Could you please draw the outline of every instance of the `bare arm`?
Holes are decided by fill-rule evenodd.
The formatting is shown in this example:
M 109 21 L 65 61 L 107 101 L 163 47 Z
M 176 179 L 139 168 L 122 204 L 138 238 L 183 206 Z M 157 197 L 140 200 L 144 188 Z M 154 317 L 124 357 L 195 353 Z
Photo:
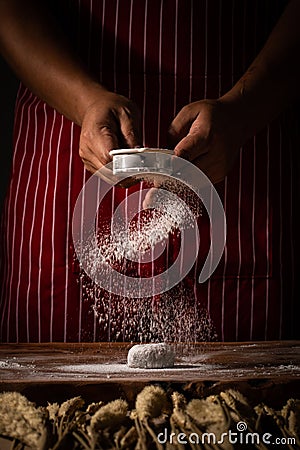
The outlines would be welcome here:
M 80 146 L 80 154 L 88 170 L 94 171 L 110 160 L 108 153 L 112 148 L 117 148 L 124 145 L 132 147 L 138 144 L 138 132 L 139 124 L 137 108 L 127 98 L 108 91 L 91 77 L 72 52 L 55 22 L 44 7 L 42 2 L 34 0 L 0 0 L 0 50 L 19 78 L 38 96 L 68 118 L 82 127 Z
M 282 16 L 269 37 L 264 47 L 246 72 L 230 91 L 217 100 L 204 100 L 187 105 L 179 113 L 171 124 L 170 133 L 175 149 L 175 153 L 192 161 L 216 183 L 222 180 L 231 168 L 239 149 L 245 141 L 272 120 L 290 104 L 299 98 L 300 90 L 299 86 L 300 74 L 300 0 L 291 0 Z

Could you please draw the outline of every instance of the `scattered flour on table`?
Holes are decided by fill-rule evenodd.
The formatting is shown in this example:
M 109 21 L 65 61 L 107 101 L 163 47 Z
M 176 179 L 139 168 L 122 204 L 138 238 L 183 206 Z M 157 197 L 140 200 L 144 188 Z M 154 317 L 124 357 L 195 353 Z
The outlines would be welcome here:
M 157 374 L 163 372 L 171 373 L 176 373 L 182 371 L 198 371 L 203 369 L 203 371 L 212 370 L 216 370 L 218 367 L 215 365 L 211 364 L 204 365 L 201 367 L 197 365 L 176 364 L 172 367 L 158 368 L 147 368 L 147 369 L 135 367 L 131 367 L 126 364 L 119 364 L 115 363 L 109 364 L 98 364 L 80 364 L 57 366 L 57 370 L 60 372 L 77 374 L 77 372 L 79 376 L 84 376 L 94 374 L 113 375 L 133 373 L 146 374 Z
M 230 365 L 205 362 L 201 362 L 201 358 L 193 362 L 187 358 L 183 359 L 185 360 L 180 359 L 180 362 L 175 363 L 173 367 L 161 368 L 141 368 L 129 367 L 128 364 L 122 363 L 101 364 L 97 363 L 75 364 L 60 365 L 55 367 L 56 373 L 51 376 L 56 376 L 59 372 L 63 376 L 72 374 L 76 377 L 81 378 L 96 376 L 103 376 L 107 378 L 116 378 L 133 374 L 137 374 L 142 377 L 145 376 L 172 375 L 176 376 L 181 373 L 183 374 L 197 374 L 197 377 L 208 377 L 232 376 L 233 373 L 236 378 L 262 377 L 271 376 L 280 377 L 293 373 L 300 373 L 300 367 L 293 365 L 264 367 L 266 366 L 254 367 L 247 366 L 238 368 L 238 370 L 234 370 Z

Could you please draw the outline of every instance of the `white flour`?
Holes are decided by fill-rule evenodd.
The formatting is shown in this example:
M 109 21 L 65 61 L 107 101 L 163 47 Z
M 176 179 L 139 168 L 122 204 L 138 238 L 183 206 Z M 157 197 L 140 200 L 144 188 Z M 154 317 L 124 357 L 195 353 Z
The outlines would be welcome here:
M 195 196 L 192 196 L 193 202 L 189 202 L 185 190 L 181 187 L 181 183 L 169 182 L 168 187 L 171 190 L 159 189 L 153 189 L 149 191 L 148 200 L 148 204 L 152 208 L 145 209 L 140 212 L 137 210 L 132 220 L 128 221 L 128 217 L 124 217 L 119 211 L 115 212 L 112 224 L 105 232 L 102 227 L 96 238 L 91 237 L 89 245 L 83 249 L 83 253 L 80 258 L 88 268 L 90 275 L 101 272 L 105 275 L 106 269 L 106 264 L 117 264 L 121 266 L 129 261 L 135 261 L 144 262 L 151 261 L 151 252 L 158 244 L 166 243 L 170 235 L 178 231 L 195 225 L 195 218 L 201 214 L 201 207 L 199 201 L 195 203 Z M 179 195 L 173 194 L 176 185 L 183 200 Z M 148 252 L 148 258 L 144 259 L 144 255 Z
M 93 284 L 86 283 L 85 289 L 88 294 L 88 298 L 94 301 L 93 307 L 101 334 L 101 340 L 108 341 L 142 342 L 168 342 L 189 343 L 203 341 L 212 341 L 216 340 L 215 330 L 207 311 L 198 304 L 192 289 L 181 283 L 167 292 L 156 298 L 146 298 L 134 299 L 126 297 L 119 297 L 109 294 Z
M 91 239 L 90 245 L 83 249 L 83 258 L 89 269 L 89 273 L 109 280 L 108 265 L 123 274 L 135 277 L 140 276 L 138 262 L 148 262 L 157 258 L 168 244 L 170 237 L 174 237 L 180 229 L 195 226 L 195 217 L 199 217 L 202 213 L 199 198 L 181 182 L 172 179 L 164 180 L 164 189 L 152 189 L 148 198 L 148 204 L 155 208 L 145 210 L 131 218 L 118 216 L 113 222 L 113 234 L 111 224 L 102 227 L 96 238 Z M 210 319 L 206 311 L 196 301 L 193 290 L 189 288 L 182 282 L 170 290 L 156 297 L 142 298 L 133 298 L 127 288 L 123 296 L 113 295 L 99 287 L 82 273 L 82 287 L 86 300 L 93 303 L 93 308 L 98 320 L 100 330 L 101 340 L 112 341 L 143 342 L 190 342 L 215 340 L 216 336 Z

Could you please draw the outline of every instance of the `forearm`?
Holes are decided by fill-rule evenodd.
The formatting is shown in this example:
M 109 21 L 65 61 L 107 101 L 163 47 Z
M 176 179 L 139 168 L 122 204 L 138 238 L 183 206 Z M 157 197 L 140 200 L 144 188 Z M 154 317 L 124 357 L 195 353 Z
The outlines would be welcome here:
M 54 21 L 44 9 L 41 2 L 32 0 L 24 2 L 20 0 L 0 0 L 0 50 L 19 78 L 26 85 L 38 96 L 71 120 L 80 125 L 87 109 L 93 102 L 96 96 L 101 95 L 103 88 L 90 77 L 72 52 Z
M 300 91 L 299 85 L 300 73 L 300 63 L 299 59 L 300 45 L 300 0 L 291 0 L 282 16 L 272 32 L 264 47 L 246 72 L 233 88 L 221 98 L 222 101 L 237 104 L 244 113 L 244 132 L 246 137 L 251 136 L 277 116 L 282 111 L 299 97 Z

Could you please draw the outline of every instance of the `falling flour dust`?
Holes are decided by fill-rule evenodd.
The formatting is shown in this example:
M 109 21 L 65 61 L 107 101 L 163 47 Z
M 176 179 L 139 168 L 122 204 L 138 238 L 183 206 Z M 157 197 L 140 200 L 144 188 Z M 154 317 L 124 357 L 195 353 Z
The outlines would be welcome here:
M 180 230 L 195 226 L 195 219 L 203 214 L 200 200 L 185 184 L 173 179 L 168 179 L 160 189 L 151 189 L 148 194 L 148 209 L 140 210 L 136 214 L 115 212 L 112 223 L 104 225 L 100 220 L 99 231 L 95 237 L 94 233 L 82 251 L 81 260 L 93 280 L 95 277 L 108 279 L 111 267 L 128 276 L 155 276 L 161 269 L 161 261 L 156 266 L 156 261 L 166 260 L 166 250 L 172 241 L 180 238 Z M 92 303 L 92 307 L 97 319 L 97 339 L 109 341 L 146 342 L 191 342 L 216 340 L 216 336 L 213 324 L 206 310 L 197 302 L 193 291 L 184 280 L 168 291 L 156 296 L 138 298 L 127 291 L 122 295 L 111 294 L 92 281 L 82 269 L 81 282 L 86 301 Z

